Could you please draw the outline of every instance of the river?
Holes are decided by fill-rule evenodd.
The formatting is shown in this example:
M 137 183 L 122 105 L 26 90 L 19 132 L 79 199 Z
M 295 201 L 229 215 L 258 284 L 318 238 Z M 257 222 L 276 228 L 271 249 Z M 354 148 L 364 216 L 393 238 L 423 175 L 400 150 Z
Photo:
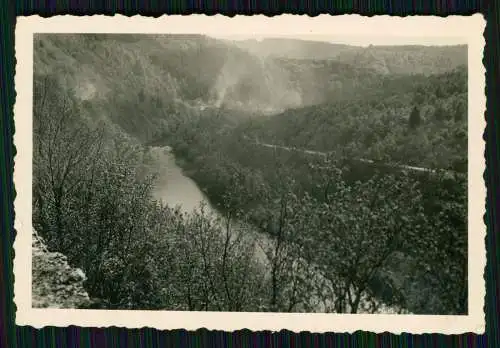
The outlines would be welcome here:
M 151 147 L 150 152 L 155 158 L 156 161 L 155 170 L 158 174 L 153 194 L 154 199 L 162 201 L 172 207 L 179 206 L 182 212 L 190 213 L 195 209 L 199 207 L 201 202 L 204 202 L 211 212 L 217 215 L 221 214 L 210 203 L 207 197 L 199 188 L 195 182 L 184 174 L 182 170 L 177 164 L 174 155 L 169 146 L 163 147 Z M 255 229 L 251 230 L 245 229 L 245 232 L 253 234 L 250 237 L 255 237 L 256 241 L 255 248 L 255 258 L 264 265 L 269 262 L 262 246 L 269 247 L 272 242 L 270 237 Z M 324 312 L 325 308 L 324 305 L 332 301 L 320 301 L 316 296 L 311 294 L 311 301 L 316 303 L 316 312 Z M 324 283 L 323 276 L 318 273 L 313 276 L 316 283 Z M 384 306 L 384 313 L 391 313 L 393 309 Z M 238 222 L 232 224 L 234 230 L 239 228 Z
M 210 212 L 217 216 L 221 215 L 218 210 L 211 205 L 207 197 L 197 185 L 195 181 L 185 175 L 177 163 L 174 155 L 169 147 L 150 147 L 150 153 L 155 157 L 157 165 L 154 168 L 158 175 L 153 192 L 153 198 L 159 201 L 162 201 L 172 207 L 179 206 L 182 212 L 189 213 L 198 208 L 203 201 Z M 267 263 L 267 257 L 263 250 L 262 246 L 269 245 L 270 241 L 269 237 L 255 230 L 249 231 L 246 228 L 246 232 L 250 232 L 256 239 L 255 256 L 262 263 Z M 232 229 L 235 230 L 241 227 L 237 222 L 232 222 Z
M 176 164 L 175 157 L 169 147 L 153 147 L 151 149 L 158 161 L 157 172 L 158 170 L 158 176 L 153 194 L 153 196 L 156 200 L 160 200 L 172 207 L 179 205 L 182 211 L 189 213 L 199 206 L 201 202 L 205 202 L 212 211 L 216 212 L 209 202 L 207 198 L 194 181 L 183 173 L 181 168 Z

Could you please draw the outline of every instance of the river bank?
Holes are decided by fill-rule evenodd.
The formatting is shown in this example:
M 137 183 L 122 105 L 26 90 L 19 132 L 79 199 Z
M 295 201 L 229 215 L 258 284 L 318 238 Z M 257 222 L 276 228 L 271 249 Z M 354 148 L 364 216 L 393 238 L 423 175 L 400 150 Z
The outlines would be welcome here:
M 156 168 L 158 176 L 153 193 L 154 199 L 161 201 L 172 207 L 178 206 L 182 212 L 189 214 L 200 208 L 201 204 L 205 205 L 211 213 L 215 216 L 223 219 L 224 213 L 220 211 L 211 203 L 209 198 L 187 172 L 182 169 L 183 160 L 176 157 L 172 149 L 168 146 L 161 147 L 156 146 L 149 149 L 156 159 L 157 164 Z M 244 233 L 255 241 L 254 248 L 255 259 L 267 269 L 270 263 L 266 250 L 270 250 L 274 242 L 270 236 L 260 231 L 255 227 L 234 220 L 231 224 L 231 229 L 238 233 Z M 309 305 L 313 312 L 324 312 L 327 307 L 331 308 L 332 304 L 331 300 L 326 301 L 320 299 L 318 295 L 311 294 Z M 317 285 L 319 291 L 322 292 L 322 287 L 326 285 L 326 280 L 318 270 L 309 274 L 310 280 Z M 394 313 L 398 310 L 382 305 L 381 312 L 386 313 Z M 312 264 L 311 269 L 316 268 Z
M 203 204 L 214 217 L 223 219 L 224 214 L 213 205 L 208 197 L 198 185 L 182 168 L 182 159 L 177 159 L 169 145 L 164 147 L 151 147 L 149 150 L 154 156 L 158 165 L 155 167 L 158 177 L 153 192 L 153 198 L 164 203 L 172 207 L 179 207 L 182 212 L 189 214 L 196 210 L 199 210 Z M 256 242 L 255 253 L 257 259 L 264 265 L 268 262 L 264 249 L 271 244 L 269 237 L 249 226 L 245 226 L 236 220 L 231 223 L 231 228 L 239 233 L 244 232 L 251 233 L 250 238 L 254 238 Z

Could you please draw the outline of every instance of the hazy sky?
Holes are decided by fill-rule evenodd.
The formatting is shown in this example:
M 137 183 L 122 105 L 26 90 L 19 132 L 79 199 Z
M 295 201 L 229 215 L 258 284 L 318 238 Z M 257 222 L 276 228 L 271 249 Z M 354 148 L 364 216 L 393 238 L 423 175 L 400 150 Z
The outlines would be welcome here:
M 272 17 L 260 16 L 238 16 L 234 17 L 194 15 L 190 16 L 168 16 L 156 19 L 141 17 L 130 18 L 122 16 L 106 17 L 106 16 L 87 18 L 57 16 L 42 20 L 19 18 L 17 27 L 28 28 L 34 32 L 88 32 L 161 34 L 159 33 L 178 34 L 203 34 L 217 38 L 234 39 L 256 39 L 281 37 L 365 46 L 371 45 L 449 45 L 477 43 L 480 47 L 483 41 L 484 19 L 480 13 L 472 16 L 450 16 L 445 18 L 433 16 L 414 16 L 400 17 L 383 16 L 365 17 L 357 15 L 330 16 L 322 15 L 316 17 L 285 15 Z
M 287 16 L 269 19 L 248 17 L 239 19 L 239 23 L 234 21 L 215 22 L 207 27 L 207 35 L 221 38 L 244 39 L 252 38 L 259 39 L 270 37 L 284 37 L 318 41 L 365 46 L 370 45 L 447 45 L 466 44 L 471 36 L 472 24 L 479 21 L 479 17 L 453 16 L 445 18 L 428 16 L 411 16 L 403 18 L 386 16 L 365 17 L 353 15 L 336 17 L 330 16 L 309 17 L 299 16 Z
M 445 37 L 399 36 L 356 36 L 358 37 L 341 36 L 303 35 L 293 35 L 288 36 L 284 35 L 272 35 L 268 36 L 258 35 L 226 35 L 210 34 L 211 37 L 229 40 L 237 40 L 254 39 L 261 40 L 267 38 L 285 38 L 328 42 L 340 44 L 346 44 L 359 46 L 378 45 L 449 45 L 466 44 L 467 42 L 466 38 L 456 37 Z

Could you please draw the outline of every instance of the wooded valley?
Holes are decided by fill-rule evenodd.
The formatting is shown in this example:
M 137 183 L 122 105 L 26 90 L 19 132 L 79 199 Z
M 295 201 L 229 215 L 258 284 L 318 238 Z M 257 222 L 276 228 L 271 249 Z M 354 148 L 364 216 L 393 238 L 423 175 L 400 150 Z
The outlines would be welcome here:
M 35 39 L 33 134 L 33 226 L 52 250 L 66 254 L 71 265 L 82 268 L 88 278 L 85 285 L 95 308 L 212 311 L 467 314 L 467 46 L 381 46 L 360 47 L 294 40 L 234 42 L 193 35 L 85 35 L 39 34 Z M 209 199 L 195 211 L 189 213 L 154 198 L 158 161 L 153 148 L 170 146 L 178 165 Z

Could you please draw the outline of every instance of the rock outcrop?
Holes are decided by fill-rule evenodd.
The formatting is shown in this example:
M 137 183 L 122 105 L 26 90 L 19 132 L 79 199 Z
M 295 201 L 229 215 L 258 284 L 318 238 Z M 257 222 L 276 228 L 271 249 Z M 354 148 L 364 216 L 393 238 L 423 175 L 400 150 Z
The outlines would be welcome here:
M 48 251 L 43 239 L 33 230 L 32 239 L 32 307 L 37 308 L 88 308 L 91 304 L 89 297 L 83 286 L 86 277 L 83 271 L 77 268 L 73 268 L 68 264 L 66 256 L 60 253 Z

